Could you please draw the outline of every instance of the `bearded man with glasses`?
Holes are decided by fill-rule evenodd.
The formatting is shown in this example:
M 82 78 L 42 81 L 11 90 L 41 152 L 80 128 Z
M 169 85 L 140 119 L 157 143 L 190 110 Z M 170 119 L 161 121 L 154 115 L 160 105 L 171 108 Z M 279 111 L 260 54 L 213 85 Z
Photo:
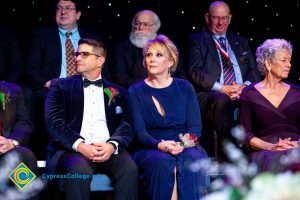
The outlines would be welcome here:
M 148 74 L 147 71 L 143 65 L 143 61 L 142 48 L 147 45 L 148 40 L 154 39 L 157 35 L 157 33 L 161 26 L 161 22 L 157 14 L 150 10 L 140 10 L 133 18 L 131 24 L 131 31 L 128 38 L 119 42 L 115 46 L 114 51 L 113 67 L 112 69 L 115 81 L 126 89 L 133 84 L 138 82 L 146 78 Z M 177 69 L 174 76 L 181 78 L 185 78 L 184 70 L 182 66 L 181 59 Z
M 205 16 L 205 18 L 208 29 L 202 32 L 193 34 L 189 37 L 188 50 L 188 65 L 189 76 L 198 92 L 198 99 L 204 123 L 203 139 L 202 144 L 211 156 L 215 156 L 218 160 L 222 160 L 222 155 L 221 151 L 223 148 L 222 144 L 225 138 L 230 138 L 230 130 L 234 123 L 233 113 L 235 108 L 238 107 L 238 100 L 243 88 L 248 85 L 261 79 L 247 39 L 233 34 L 227 33 L 232 17 L 228 4 L 222 1 L 216 1 L 211 3 Z M 207 125 L 211 120 L 217 135 L 217 144 L 214 141 L 211 137 L 215 133 L 208 133 Z M 216 144 L 215 150 L 211 148 L 214 143 Z

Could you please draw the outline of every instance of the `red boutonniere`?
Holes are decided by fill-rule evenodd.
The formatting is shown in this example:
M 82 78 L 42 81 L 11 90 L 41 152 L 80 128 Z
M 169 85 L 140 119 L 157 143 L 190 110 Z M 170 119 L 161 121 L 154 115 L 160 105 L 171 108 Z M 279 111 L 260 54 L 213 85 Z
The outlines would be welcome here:
M 115 88 L 111 87 L 107 87 L 109 88 L 104 88 L 104 92 L 109 98 L 108 106 L 110 106 L 112 102 L 116 101 L 115 100 L 115 97 L 120 95 L 119 91 Z
M 179 136 L 179 137 L 181 141 L 179 144 L 182 146 L 186 147 L 184 148 L 192 147 L 196 146 L 198 148 L 200 147 L 199 140 L 198 142 L 198 137 L 194 134 L 188 133 L 184 134 L 184 135 L 180 133 Z

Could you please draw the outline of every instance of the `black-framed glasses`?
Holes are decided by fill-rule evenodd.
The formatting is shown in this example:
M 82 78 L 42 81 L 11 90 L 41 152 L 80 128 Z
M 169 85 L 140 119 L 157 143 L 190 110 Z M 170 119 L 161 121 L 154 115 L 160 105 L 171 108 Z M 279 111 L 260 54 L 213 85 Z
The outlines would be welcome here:
M 82 51 L 84 52 L 74 52 L 75 59 L 76 58 L 80 55 L 82 59 L 85 59 L 91 55 L 93 55 L 97 57 L 102 57 L 99 55 L 88 52 Z
M 150 29 L 154 24 L 149 23 L 147 22 L 143 22 L 137 21 L 134 23 L 134 27 L 137 27 L 135 28 L 139 27 L 143 27 L 147 29 Z
M 227 22 L 229 20 L 229 16 L 211 16 L 210 14 L 210 18 L 214 21 L 220 21 Z
M 67 13 L 71 12 L 72 11 L 77 9 L 71 6 L 64 7 L 60 6 L 57 6 L 56 9 L 57 12 L 62 12 L 63 10 Z

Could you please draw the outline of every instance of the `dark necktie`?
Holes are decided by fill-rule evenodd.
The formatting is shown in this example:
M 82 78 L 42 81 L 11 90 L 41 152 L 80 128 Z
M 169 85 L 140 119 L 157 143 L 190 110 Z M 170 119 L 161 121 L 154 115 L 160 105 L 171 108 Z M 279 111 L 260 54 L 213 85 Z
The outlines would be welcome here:
M 230 60 L 230 58 L 228 58 L 221 53 L 221 56 L 223 69 L 224 85 L 229 85 L 236 81 L 234 70 L 232 64 Z M 227 53 L 226 41 L 224 37 L 220 37 L 219 40 L 221 48 Z M 228 53 L 229 55 L 229 52 Z
M 75 74 L 76 74 L 75 65 L 74 48 L 71 41 L 70 36 L 73 33 L 67 32 L 66 33 L 66 41 L 65 45 L 66 53 L 67 72 L 67 77 L 71 76 Z
M 97 80 L 95 81 L 91 81 L 87 79 L 84 79 L 83 82 L 83 87 L 85 88 L 89 86 L 90 85 L 94 85 L 100 87 L 102 87 L 103 83 L 102 79 Z

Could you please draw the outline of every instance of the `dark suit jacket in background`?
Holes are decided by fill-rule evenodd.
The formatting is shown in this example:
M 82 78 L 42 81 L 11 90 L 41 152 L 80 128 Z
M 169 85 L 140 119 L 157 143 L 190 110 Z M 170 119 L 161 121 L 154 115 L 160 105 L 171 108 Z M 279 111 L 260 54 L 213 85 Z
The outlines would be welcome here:
M 24 103 L 22 91 L 20 87 L 14 84 L 8 82 L 0 81 L 0 92 L 7 94 L 7 99 L 5 109 L 4 111 L 1 104 L 0 115 L 0 119 L 3 124 L 2 134 L 3 132 L 4 137 L 16 140 L 23 146 L 26 146 L 29 140 L 30 135 L 32 132 L 31 122 L 29 120 L 29 115 Z
M 3 27 L 0 27 L 0 80 L 2 81 L 6 81 L 17 84 L 21 81 L 20 80 L 21 76 L 24 71 L 24 62 L 20 45 L 18 40 L 16 34 L 12 31 Z
M 142 49 L 135 46 L 131 43 L 129 39 L 126 39 L 116 45 L 114 49 L 113 72 L 115 82 L 125 88 L 129 88 L 133 84 L 145 79 L 148 75 L 147 71 L 143 65 L 143 58 Z M 185 78 L 185 72 L 182 64 L 181 59 L 173 76 L 180 78 Z
M 82 138 L 80 134 L 83 116 L 84 104 L 84 95 L 83 91 L 82 76 L 76 75 L 69 78 L 63 79 L 54 79 L 51 84 L 51 88 L 46 99 L 45 110 L 45 118 L 48 131 L 52 139 L 48 147 L 47 161 L 49 172 L 54 172 L 59 159 L 65 151 L 75 152 L 73 151 L 72 146 L 78 138 Z M 110 140 L 118 141 L 119 145 L 119 152 L 121 152 L 128 146 L 132 139 L 133 135 L 133 131 L 131 127 L 132 121 L 128 108 L 127 91 L 116 85 L 104 80 L 103 86 L 104 88 L 111 87 L 115 88 L 119 91 L 120 95 L 115 97 L 115 101 L 108 105 L 108 96 L 104 93 L 105 112 L 106 116 L 108 129 L 110 134 Z M 117 114 L 118 106 L 122 109 L 122 113 Z
M 26 68 L 26 72 L 29 78 L 31 84 L 38 97 L 45 97 L 48 91 L 44 86 L 46 82 L 55 78 L 59 77 L 61 71 L 62 55 L 61 44 L 58 27 L 53 25 L 52 27 L 46 27 L 34 29 L 32 33 L 32 38 L 29 46 L 27 58 Z M 79 33 L 81 38 L 92 38 L 101 41 L 101 37 L 95 33 L 89 32 L 80 28 L 78 28 Z
M 221 72 L 221 65 L 216 46 L 215 45 L 211 33 L 206 31 L 202 31 L 204 32 L 196 33 L 190 36 L 189 44 L 188 61 L 189 59 L 188 67 L 188 71 L 191 79 L 194 83 L 195 87 L 197 91 L 211 91 L 212 88 L 215 82 L 220 80 Z M 246 81 L 255 82 L 260 80 L 260 76 L 256 66 L 256 64 L 249 45 L 248 40 L 242 37 L 234 35 L 227 33 L 226 35 L 229 42 L 230 46 L 234 53 L 238 62 L 241 72 L 244 83 Z

